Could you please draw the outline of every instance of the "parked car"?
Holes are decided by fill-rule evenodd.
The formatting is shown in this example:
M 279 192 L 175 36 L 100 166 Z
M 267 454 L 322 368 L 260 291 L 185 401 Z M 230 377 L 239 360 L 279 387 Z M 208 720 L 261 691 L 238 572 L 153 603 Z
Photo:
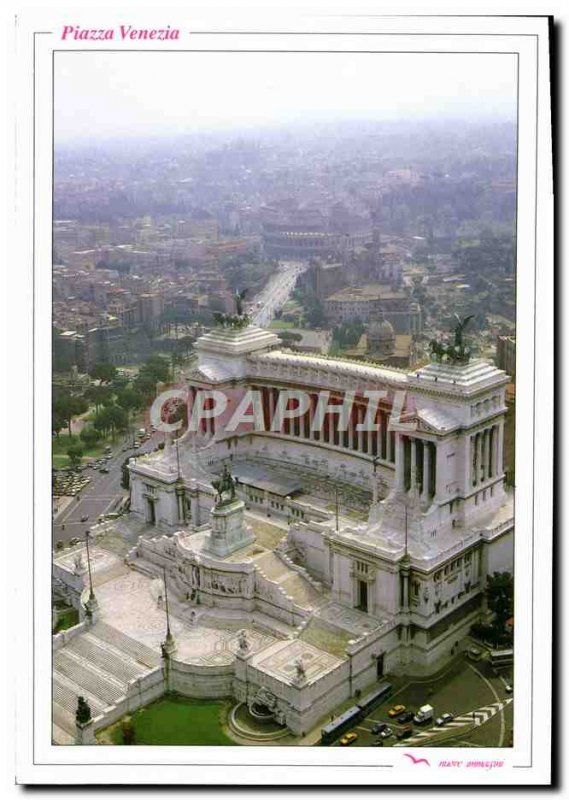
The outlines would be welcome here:
M 397 717 L 400 714 L 405 711 L 406 708 L 405 705 L 399 704 L 391 708 L 388 712 L 388 716 L 391 718 Z
M 454 719 L 454 715 L 450 713 L 444 713 L 440 717 L 436 719 L 435 724 L 440 727 L 441 727 L 452 721 Z
M 74 537 L 69 540 L 69 544 L 73 546 L 74 545 L 78 544 L 80 541 L 80 539 L 76 537 Z
M 349 732 L 343 736 L 340 740 L 340 745 L 346 746 L 352 744 L 358 738 L 358 734 L 354 732 Z
M 397 722 L 401 724 L 403 724 L 408 723 L 412 721 L 414 716 L 412 711 L 405 711 L 397 717 Z
M 392 729 L 387 726 L 381 731 L 380 736 L 382 739 L 386 739 L 393 735 L 393 733 Z
M 396 737 L 400 740 L 408 738 L 413 734 L 413 729 L 411 725 L 408 725 L 403 728 L 397 732 Z
M 85 522 L 89 519 L 88 515 L 82 515 L 80 519 L 81 522 Z
M 107 474 L 109 473 L 109 469 L 106 467 L 101 467 L 100 470 L 101 473 Z
M 374 724 L 371 731 L 373 735 L 379 734 L 388 727 L 387 723 L 381 722 L 382 723 L 378 723 Z
M 382 747 L 383 745 L 383 740 L 381 739 L 377 739 L 372 742 L 371 746 L 378 747 Z

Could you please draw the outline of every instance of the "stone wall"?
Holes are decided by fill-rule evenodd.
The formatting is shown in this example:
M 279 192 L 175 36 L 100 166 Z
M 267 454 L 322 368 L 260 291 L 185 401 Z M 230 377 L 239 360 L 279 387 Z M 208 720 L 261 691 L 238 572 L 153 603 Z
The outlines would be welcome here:
M 129 714 L 161 697 L 166 691 L 165 677 L 163 667 L 159 666 L 142 677 L 130 681 L 125 696 L 112 705 L 105 709 L 104 713 L 93 719 L 93 731 L 98 731 L 111 725 L 127 714 Z
M 249 665 L 246 660 L 238 658 L 235 665 L 235 674 L 234 695 L 240 702 L 247 702 L 263 687 L 277 697 L 279 709 L 283 712 L 286 726 L 295 734 L 302 736 L 314 727 L 320 720 L 324 722 L 333 709 L 349 697 L 349 666 L 347 661 L 342 663 L 319 680 L 300 686 L 283 682 Z
M 172 658 L 170 662 L 170 689 L 182 695 L 193 698 L 204 698 L 215 699 L 233 696 L 234 664 L 219 666 L 207 666 L 187 664 Z

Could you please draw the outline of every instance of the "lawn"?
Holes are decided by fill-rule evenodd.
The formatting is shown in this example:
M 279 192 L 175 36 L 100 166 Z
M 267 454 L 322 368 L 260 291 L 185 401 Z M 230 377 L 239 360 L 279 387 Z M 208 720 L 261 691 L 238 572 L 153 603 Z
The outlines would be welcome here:
M 78 435 L 69 436 L 67 432 L 61 432 L 59 437 L 52 437 L 52 462 L 54 467 L 69 467 L 70 463 L 67 451 L 71 445 L 79 444 L 83 447 L 84 453 L 82 461 L 85 462 L 92 458 L 100 456 L 104 454 L 106 445 L 115 445 L 122 440 L 124 434 L 116 433 L 114 443 L 111 436 L 103 437 L 92 447 L 87 448 Z
M 58 622 L 53 632 L 55 634 L 79 624 L 79 612 L 74 608 L 66 608 L 59 611 L 58 616 Z
M 296 327 L 296 323 L 289 321 L 284 321 L 280 319 L 275 319 L 270 324 L 270 329 L 280 330 L 284 330 L 291 329 Z
M 236 745 L 223 731 L 223 723 L 231 706 L 229 701 L 192 700 L 173 693 L 135 712 L 131 717 L 135 733 L 135 743 L 143 745 Z M 120 721 L 101 733 L 101 738 L 117 745 L 124 744 Z

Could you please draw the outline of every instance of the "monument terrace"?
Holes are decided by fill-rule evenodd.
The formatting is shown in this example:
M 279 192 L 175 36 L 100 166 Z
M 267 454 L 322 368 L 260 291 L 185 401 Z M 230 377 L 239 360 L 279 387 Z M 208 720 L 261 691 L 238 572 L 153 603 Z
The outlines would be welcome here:
M 244 709 L 266 708 L 283 729 L 300 736 L 320 725 L 334 709 L 390 672 L 427 674 L 441 667 L 481 615 L 486 576 L 513 568 L 513 497 L 504 485 L 503 452 L 506 374 L 491 364 L 470 357 L 460 319 L 449 344 L 432 343 L 433 362 L 411 372 L 348 360 L 296 354 L 284 349 L 275 333 L 252 326 L 240 307 L 235 315 L 219 315 L 217 327 L 196 342 L 198 361 L 179 394 L 188 405 L 188 427 L 182 435 L 168 434 L 165 450 L 131 459 L 129 464 L 131 501 L 129 517 L 110 524 L 136 543 L 123 564 L 95 548 L 94 606 L 90 600 L 81 546 L 56 558 L 53 576 L 81 611 L 85 621 L 56 640 L 55 674 L 58 740 L 75 735 L 68 714 L 73 694 L 91 695 L 96 729 L 171 688 L 193 697 L 232 697 Z M 166 585 L 170 601 L 167 634 L 163 606 Z M 157 408 L 171 399 L 158 398 Z

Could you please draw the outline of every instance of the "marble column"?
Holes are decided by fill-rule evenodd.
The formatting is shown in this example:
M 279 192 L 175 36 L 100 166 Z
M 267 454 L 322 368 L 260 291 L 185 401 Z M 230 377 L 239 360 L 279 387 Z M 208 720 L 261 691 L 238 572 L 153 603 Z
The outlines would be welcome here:
M 493 477 L 499 476 L 498 465 L 498 449 L 499 429 L 498 425 L 493 425 L 492 450 L 493 472 Z
M 483 480 L 487 480 L 490 476 L 490 429 L 485 429 L 483 436 L 484 453 L 483 458 Z
M 269 431 L 271 428 L 275 412 L 275 391 L 272 387 L 268 390 L 269 410 Z
M 358 437 L 358 451 L 364 453 L 364 431 L 360 428 L 357 433 Z M 361 426 L 364 420 L 365 410 L 363 406 L 358 406 L 357 414 L 358 420 L 358 427 Z
M 396 457 L 395 461 L 396 471 L 396 485 L 398 490 L 404 490 L 405 479 L 404 456 L 404 442 L 402 434 L 396 431 L 395 438 L 395 445 Z
M 409 609 L 409 590 L 410 568 L 408 559 L 406 558 L 401 566 L 402 594 L 402 611 L 406 613 Z
M 415 438 L 411 438 L 410 441 L 411 450 L 410 483 L 410 491 L 414 490 L 416 486 L 417 460 L 417 441 Z
M 315 409 L 315 399 L 312 393 L 309 396 L 309 400 L 308 417 L 309 421 L 308 430 L 308 438 L 313 441 L 314 438 L 314 433 L 312 428 L 313 424 Z
M 430 493 L 429 487 L 430 485 L 430 472 L 431 450 L 429 442 L 423 442 L 423 475 L 422 498 L 425 501 L 429 499 Z
M 502 421 L 498 426 L 497 439 L 497 447 L 496 470 L 496 475 L 501 476 L 503 473 L 503 438 L 504 426 Z
M 477 485 L 482 482 L 483 477 L 482 460 L 482 433 L 478 432 L 476 435 L 476 473 L 475 471 Z

